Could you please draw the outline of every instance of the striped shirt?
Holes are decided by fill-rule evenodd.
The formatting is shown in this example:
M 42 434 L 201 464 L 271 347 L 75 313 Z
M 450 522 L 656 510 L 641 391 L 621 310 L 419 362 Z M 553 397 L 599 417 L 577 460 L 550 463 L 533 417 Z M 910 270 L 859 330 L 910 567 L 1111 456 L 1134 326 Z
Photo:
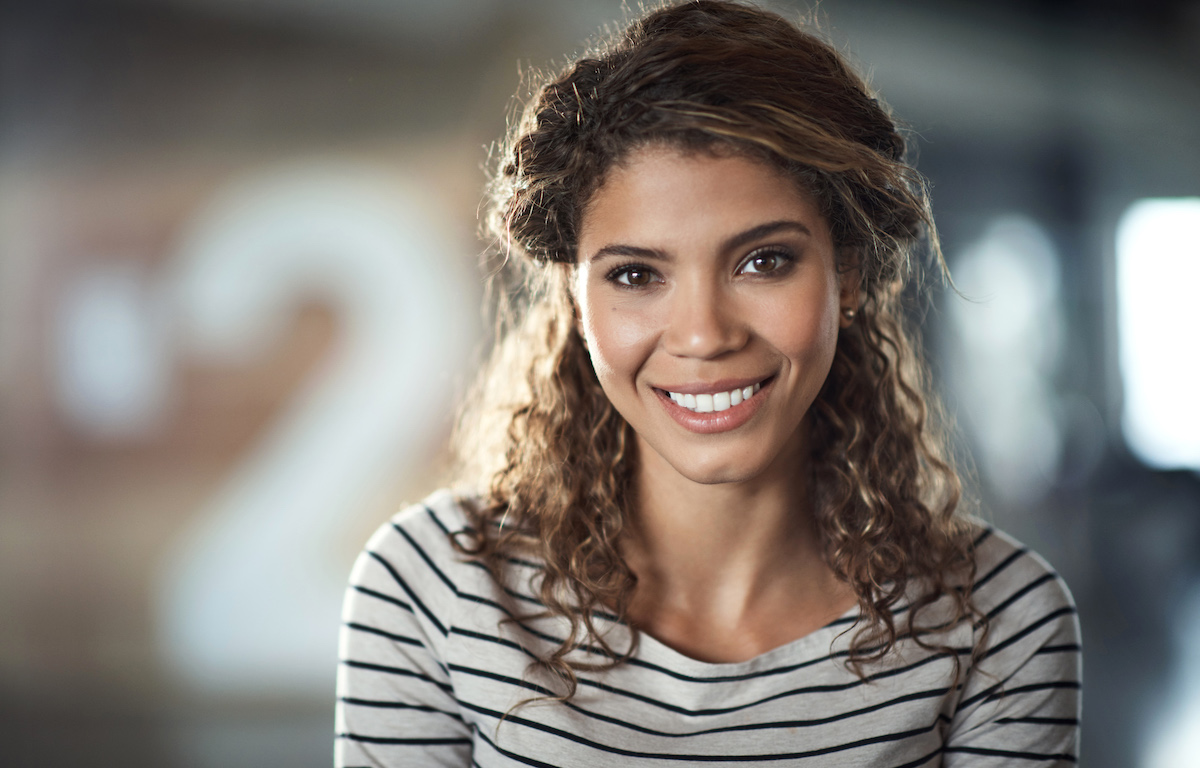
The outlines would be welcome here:
M 341 630 L 335 761 L 337 766 L 632 766 L 765 763 L 775 766 L 968 766 L 1065 765 L 1076 763 L 1080 688 L 1080 649 L 1077 616 L 1068 588 L 1043 560 L 995 529 L 983 529 L 977 543 L 976 605 L 991 618 L 983 659 L 972 665 L 971 654 L 979 629 L 965 622 L 936 638 L 953 652 L 927 650 L 903 636 L 885 660 L 865 666 L 865 680 L 844 666 L 857 609 L 817 631 L 742 663 L 706 663 L 684 656 L 643 633 L 636 655 L 615 669 L 580 673 L 578 693 L 566 703 L 518 703 L 560 690 L 529 662 L 560 644 L 566 622 L 558 618 L 503 620 L 540 609 L 529 588 L 538 564 L 514 560 L 502 585 L 481 565 L 467 560 L 452 547 L 449 535 L 467 526 L 455 497 L 441 492 L 398 514 L 374 535 L 353 569 Z M 617 650 L 627 647 L 627 627 L 601 617 L 598 626 Z M 964 666 L 957 686 L 954 682 L 954 655 Z M 922 613 L 922 623 L 937 615 L 937 606 Z M 905 608 L 895 610 L 901 627 Z

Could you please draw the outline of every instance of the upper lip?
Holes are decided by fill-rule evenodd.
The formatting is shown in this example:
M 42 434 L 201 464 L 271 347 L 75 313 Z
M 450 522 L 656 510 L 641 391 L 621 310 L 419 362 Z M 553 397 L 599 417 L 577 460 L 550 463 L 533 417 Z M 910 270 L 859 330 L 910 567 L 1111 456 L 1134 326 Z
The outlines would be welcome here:
M 704 382 L 673 385 L 655 385 L 655 388 L 668 392 L 697 395 L 702 394 L 712 394 L 745 388 L 760 383 L 764 383 L 772 376 L 761 376 L 735 379 L 731 378 L 718 380 L 711 382 Z

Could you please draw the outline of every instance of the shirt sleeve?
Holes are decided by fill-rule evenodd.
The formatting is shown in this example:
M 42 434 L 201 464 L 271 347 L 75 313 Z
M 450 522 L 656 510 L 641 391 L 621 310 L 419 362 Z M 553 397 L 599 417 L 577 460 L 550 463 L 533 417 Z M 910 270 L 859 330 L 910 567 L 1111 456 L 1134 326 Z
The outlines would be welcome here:
M 1041 559 L 1022 549 L 992 567 L 990 583 L 977 587 L 976 602 L 990 619 L 985 653 L 968 674 L 946 740 L 943 765 L 947 768 L 984 768 L 1025 765 L 1068 766 L 1077 764 L 1080 719 L 1081 667 L 1080 631 L 1074 602 L 1065 584 Z
M 420 766 L 468 766 L 471 761 L 471 729 L 461 717 L 444 658 L 456 590 L 437 559 L 450 550 L 444 533 L 422 518 L 435 514 L 427 508 L 414 508 L 401 513 L 375 533 L 354 566 L 345 599 L 340 634 L 337 685 L 335 764 L 337 768 Z

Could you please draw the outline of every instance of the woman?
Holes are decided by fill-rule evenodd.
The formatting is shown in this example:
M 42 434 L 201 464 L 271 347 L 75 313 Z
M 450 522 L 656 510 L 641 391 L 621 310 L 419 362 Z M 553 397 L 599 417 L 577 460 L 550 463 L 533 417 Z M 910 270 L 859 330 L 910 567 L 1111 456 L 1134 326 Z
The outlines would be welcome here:
M 922 243 L 941 265 L 922 179 L 904 161 L 904 143 L 886 109 L 828 45 L 773 14 L 725 1 L 696 0 L 651 11 L 595 57 L 582 58 L 538 91 L 502 154 L 494 186 L 493 228 L 505 258 L 512 315 L 458 439 L 460 455 L 480 465 L 479 495 L 442 492 L 401 513 L 375 535 L 354 570 L 346 604 L 339 678 L 337 765 L 574 766 L 710 763 L 903 766 L 1076 762 L 1079 677 L 1078 625 L 1067 588 L 1044 562 L 996 531 L 966 520 L 902 304 Z

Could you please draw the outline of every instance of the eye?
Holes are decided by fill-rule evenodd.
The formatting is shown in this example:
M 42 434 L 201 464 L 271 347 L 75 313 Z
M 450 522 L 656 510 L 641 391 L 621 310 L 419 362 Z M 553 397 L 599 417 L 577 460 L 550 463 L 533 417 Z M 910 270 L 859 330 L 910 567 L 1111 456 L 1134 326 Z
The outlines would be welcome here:
M 761 249 L 751 253 L 738 269 L 739 274 L 768 274 L 781 272 L 792 263 L 792 258 L 790 254 L 778 249 Z
M 651 269 L 641 265 L 626 265 L 613 270 L 607 277 L 609 281 L 625 287 L 644 287 L 657 281 L 658 275 Z

